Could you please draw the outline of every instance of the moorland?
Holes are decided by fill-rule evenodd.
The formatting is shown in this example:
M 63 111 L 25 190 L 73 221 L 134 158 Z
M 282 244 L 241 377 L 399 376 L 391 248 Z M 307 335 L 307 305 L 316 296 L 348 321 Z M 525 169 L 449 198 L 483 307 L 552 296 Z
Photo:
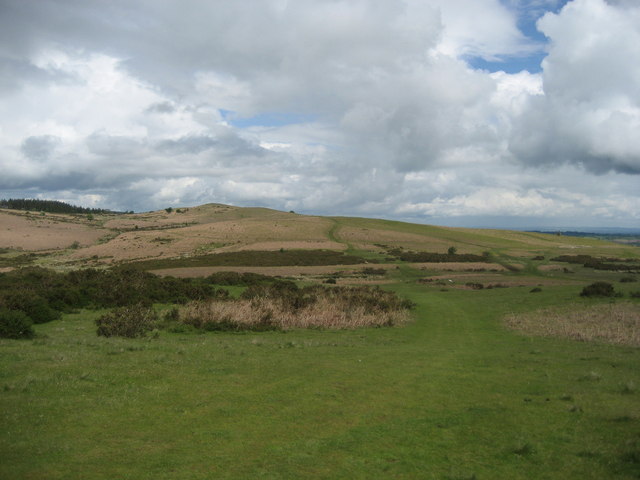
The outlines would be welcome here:
M 23 479 L 395 478 L 416 479 L 640 478 L 640 248 L 595 238 L 526 232 L 438 227 L 377 219 L 310 216 L 264 209 L 211 204 L 141 213 L 94 211 L 70 213 L 0 209 L 0 337 L 0 478 Z

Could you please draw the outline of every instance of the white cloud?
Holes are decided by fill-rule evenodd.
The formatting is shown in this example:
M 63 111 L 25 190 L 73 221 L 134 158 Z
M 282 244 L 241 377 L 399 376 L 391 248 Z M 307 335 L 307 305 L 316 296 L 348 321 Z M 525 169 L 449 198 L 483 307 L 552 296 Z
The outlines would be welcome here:
M 551 40 L 549 55 L 543 62 L 544 95 L 532 98 L 526 112 L 518 118 L 511 142 L 511 149 L 517 157 L 528 163 L 555 163 L 570 162 L 579 164 L 598 174 L 612 169 L 621 172 L 640 173 L 640 40 L 640 6 L 623 9 L 606 3 L 602 0 L 576 0 L 565 6 L 559 14 L 547 14 L 538 23 L 539 27 Z
M 505 55 L 529 54 L 540 48 L 530 42 L 517 27 L 517 19 L 515 13 L 507 8 L 498 0 L 479 0 L 475 1 L 461 0 L 438 0 L 434 2 L 441 10 L 444 30 L 441 40 L 436 48 L 438 52 L 451 56 L 476 56 L 492 61 L 498 60 Z

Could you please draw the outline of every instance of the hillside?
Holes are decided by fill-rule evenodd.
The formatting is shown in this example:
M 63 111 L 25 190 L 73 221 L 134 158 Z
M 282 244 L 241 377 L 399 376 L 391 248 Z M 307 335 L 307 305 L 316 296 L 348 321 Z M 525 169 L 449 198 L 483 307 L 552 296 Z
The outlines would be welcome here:
M 363 218 L 310 216 L 261 208 L 245 208 L 216 204 L 209 204 L 196 207 L 171 209 L 145 213 L 117 214 L 110 213 L 82 214 L 33 213 L 6 209 L 0 210 L 0 268 L 31 264 L 61 269 L 110 266 L 123 263 L 145 261 L 163 261 L 160 268 L 218 266 L 215 254 L 247 251 L 268 252 L 305 250 L 310 251 L 327 250 L 361 256 L 371 261 L 387 263 L 388 253 L 394 250 L 444 253 L 453 246 L 459 254 L 481 255 L 489 251 L 498 264 L 514 262 L 521 266 L 521 257 L 578 254 L 608 257 L 638 258 L 638 248 L 594 239 L 512 231 L 451 228 Z M 201 259 L 182 264 L 178 261 L 167 264 L 166 259 Z M 249 267 L 246 261 L 237 266 Z M 277 266 L 277 261 L 267 264 Z

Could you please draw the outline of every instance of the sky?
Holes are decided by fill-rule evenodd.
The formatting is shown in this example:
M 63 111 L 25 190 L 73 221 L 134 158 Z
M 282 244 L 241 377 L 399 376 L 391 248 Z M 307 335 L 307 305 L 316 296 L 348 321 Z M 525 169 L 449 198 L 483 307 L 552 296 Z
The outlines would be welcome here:
M 640 227 L 640 1 L 631 0 L 0 0 L 0 198 L 50 198 L 88 207 L 139 211 L 214 203 L 265 207 L 310 214 L 376 217 L 440 225 L 499 228 Z

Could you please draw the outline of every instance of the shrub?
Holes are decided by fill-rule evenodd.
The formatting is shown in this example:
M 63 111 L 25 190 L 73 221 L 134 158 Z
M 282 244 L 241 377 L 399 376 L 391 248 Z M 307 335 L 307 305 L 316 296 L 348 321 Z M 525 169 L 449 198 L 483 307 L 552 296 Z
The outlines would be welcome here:
M 105 337 L 118 336 L 130 338 L 143 337 L 155 327 L 158 319 L 157 313 L 151 308 L 146 307 L 142 305 L 135 305 L 118 308 L 96 319 L 97 331 L 98 336 L 107 336 Z
M 365 267 L 360 272 L 364 275 L 375 275 L 379 276 L 386 275 L 386 270 L 382 268 Z
M 34 337 L 34 332 L 32 328 L 32 321 L 24 312 L 15 310 L 10 310 L 3 308 L 0 311 L 0 337 L 13 339 L 30 338 Z
M 587 297 L 595 297 L 599 296 L 604 297 L 612 297 L 616 295 L 616 293 L 613 287 L 610 283 L 606 282 L 599 281 L 591 284 L 583 288 L 580 296 Z
M 630 276 L 625 276 L 620 279 L 620 283 L 633 283 L 637 281 L 638 280 L 634 277 Z
M 33 292 L 27 290 L 23 291 L 10 293 L 0 300 L 5 307 L 11 310 L 23 311 L 33 322 L 37 324 L 46 323 L 60 318 L 61 313 L 51 308 L 46 300 Z

